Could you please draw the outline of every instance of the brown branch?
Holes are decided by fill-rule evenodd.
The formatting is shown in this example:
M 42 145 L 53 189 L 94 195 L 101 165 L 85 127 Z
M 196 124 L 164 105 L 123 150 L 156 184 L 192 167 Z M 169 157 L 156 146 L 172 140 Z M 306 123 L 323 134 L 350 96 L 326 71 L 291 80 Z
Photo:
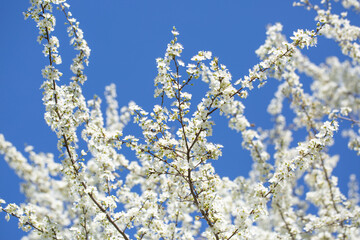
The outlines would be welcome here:
M 277 205 L 281 218 L 282 219 L 289 234 L 292 240 L 295 240 L 296 238 L 294 234 L 292 233 L 289 225 L 285 219 L 284 215 L 279 204 L 277 203 L 275 204 Z
M 39 232 L 44 233 L 46 232 L 44 230 L 37 227 L 32 223 L 28 221 L 27 221 L 22 225 L 27 225 L 31 226 L 31 227 Z M 14 217 L 20 220 L 21 217 L 16 215 L 17 214 L 11 213 L 10 213 L 5 209 L 1 207 L 0 209 L 6 213 L 9 214 Z M 56 233 L 52 227 L 51 230 L 53 233 L 55 235 L 51 237 L 55 240 L 58 240 L 57 236 L 56 238 Z M 47 216 L 45 217 L 47 217 L 49 221 L 51 221 L 49 217 Z
M 179 81 L 178 79 L 177 83 L 178 95 L 177 93 L 176 98 L 178 102 L 178 106 L 179 114 L 178 113 L 179 118 L 179 122 L 180 122 L 183 133 L 184 140 L 187 151 L 187 159 L 189 163 L 190 152 L 188 144 L 188 141 L 185 130 L 185 125 L 183 121 L 183 112 L 181 108 L 181 104 L 182 104 L 180 95 L 181 91 Z M 177 76 L 179 76 L 179 68 L 176 60 L 174 56 L 173 58 L 174 64 L 175 62 Z
M 100 210 L 102 212 L 105 214 L 107 219 L 124 238 L 124 239 L 129 240 L 129 239 L 124 232 L 120 230 L 120 229 L 117 225 L 113 220 L 109 214 L 98 202 L 95 198 L 92 193 L 87 193 L 87 194 L 94 203 Z M 64 141 L 64 145 L 67 153 L 71 162 L 74 171 L 74 175 L 77 177 L 79 174 L 79 170 L 76 166 L 75 163 L 77 162 L 73 158 L 72 154 L 70 150 L 70 146 L 68 142 L 68 140 L 64 134 L 63 133 L 62 137 Z M 49 32 L 47 28 L 45 28 L 46 30 L 46 38 L 49 44 L 50 39 Z M 52 66 L 51 50 L 49 47 L 49 57 L 50 65 Z M 80 183 L 86 191 L 87 187 L 88 188 L 86 184 L 85 183 L 81 181 Z M 55 104 L 57 107 L 57 98 L 56 93 L 54 93 Z M 62 118 L 58 111 L 56 109 L 56 111 L 60 121 Z M 56 84 L 54 80 L 53 81 L 53 86 L 55 92 L 56 89 Z M 45 13 L 45 6 L 41 5 L 43 13 Z M 64 12 L 67 19 L 67 15 L 65 11 L 63 6 L 61 5 Z
M 198 201 L 198 195 L 195 188 L 193 183 L 192 180 L 191 175 L 191 171 L 192 170 L 188 169 L 188 175 L 187 177 L 190 188 L 191 194 L 193 198 L 195 204 L 206 221 L 211 229 L 213 230 L 214 235 L 216 239 L 217 240 L 219 240 L 220 239 L 218 235 L 219 234 L 214 231 L 214 224 L 209 217 L 208 211 L 204 211 L 200 206 L 199 202 Z

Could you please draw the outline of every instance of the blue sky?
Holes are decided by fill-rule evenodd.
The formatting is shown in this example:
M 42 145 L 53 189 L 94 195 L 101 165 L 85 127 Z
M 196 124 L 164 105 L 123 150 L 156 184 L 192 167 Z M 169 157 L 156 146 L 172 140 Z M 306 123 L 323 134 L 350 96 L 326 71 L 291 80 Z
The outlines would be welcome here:
M 161 0 L 153 1 L 107 0 L 101 1 L 87 0 L 67 1 L 71 6 L 70 10 L 80 23 L 91 50 L 90 63 L 85 72 L 88 77 L 83 93 L 89 100 L 95 93 L 103 98 L 104 87 L 114 82 L 117 86 L 119 106 L 126 105 L 131 99 L 149 111 L 156 102 L 153 98 L 153 80 L 157 73 L 155 59 L 163 56 L 167 44 L 172 38 L 170 31 L 174 25 L 180 32 L 179 40 L 184 46 L 183 58 L 186 62 L 200 50 L 208 50 L 220 58 L 220 62 L 227 66 L 235 80 L 247 74 L 249 69 L 258 62 L 255 51 L 265 40 L 266 25 L 278 22 L 284 24 L 284 32 L 289 38 L 292 32 L 299 28 L 315 29 L 314 14 L 301 8 L 292 8 L 292 1 L 274 0 L 276 1 L 262 0 L 243 1 L 235 0 L 189 0 L 177 1 Z M 35 146 L 35 151 L 52 152 L 57 154 L 55 134 L 50 131 L 43 118 L 42 92 L 39 88 L 42 82 L 41 70 L 48 62 L 41 52 L 43 47 L 36 42 L 37 30 L 32 20 L 24 20 L 22 13 L 29 5 L 28 0 L 4 1 L 0 11 L 0 18 L 2 33 L 0 40 L 0 132 L 20 150 L 27 144 Z M 241 150 L 241 136 L 226 128 L 227 122 L 223 119 L 216 117 L 219 121 L 215 127 L 213 141 L 224 145 L 223 157 L 215 164 L 218 174 L 232 178 L 240 175 L 247 175 L 251 162 L 248 152 Z M 279 82 L 271 80 L 264 88 L 254 90 L 245 102 L 247 115 L 251 122 L 266 128 L 271 126 L 270 116 L 266 112 L 266 108 Z M 19 190 L 20 181 L 0 156 L 0 196 L 10 202 L 19 203 L 24 200 Z M 333 153 L 346 153 L 345 157 L 340 159 L 339 166 L 335 172 L 340 178 L 339 183 L 345 194 L 349 174 L 358 172 L 360 166 L 358 157 L 341 146 L 332 150 Z M 60 40 L 60 52 L 64 62 L 59 68 L 64 74 L 62 81 L 67 82 L 70 75 L 69 64 L 75 55 L 66 36 L 63 16 L 58 14 L 56 34 Z M 321 38 L 317 47 L 305 51 L 315 63 L 321 63 L 330 55 L 339 55 L 339 51 L 335 44 L 325 39 Z M 13 218 L 8 224 L 0 213 L 0 239 L 20 239 L 22 232 L 17 229 L 17 222 Z M 200 82 L 194 89 L 194 95 L 203 93 L 207 86 Z M 304 85 L 309 86 L 309 79 L 303 78 Z M 338 134 L 339 143 L 346 144 Z

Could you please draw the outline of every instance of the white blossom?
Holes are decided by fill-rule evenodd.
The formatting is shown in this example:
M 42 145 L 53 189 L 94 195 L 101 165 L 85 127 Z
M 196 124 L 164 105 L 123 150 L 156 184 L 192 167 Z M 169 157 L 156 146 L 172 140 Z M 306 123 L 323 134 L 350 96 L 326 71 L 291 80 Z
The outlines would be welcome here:
M 0 153 L 8 164 L 23 181 L 21 189 L 27 200 L 21 204 L 14 204 L 2 195 L 0 199 L 0 212 L 8 222 L 11 217 L 18 218 L 19 228 L 28 233 L 26 239 L 360 239 L 359 187 L 355 175 L 350 176 L 348 197 L 344 195 L 338 185 L 334 170 L 341 156 L 331 154 L 337 132 L 348 138 L 348 148 L 360 155 L 360 80 L 359 27 L 350 23 L 345 12 L 337 14 L 332 11 L 332 1 L 321 0 L 319 5 L 314 5 L 308 0 L 299 0 L 293 4 L 315 12 L 315 30 L 298 29 L 288 38 L 282 34 L 282 25 L 277 23 L 267 28 L 265 43 L 255 51 L 261 61 L 249 69 L 248 74 L 233 82 L 233 77 L 225 65 L 209 51 L 200 51 L 187 62 L 182 58 L 183 46 L 178 40 L 179 32 L 174 28 L 163 58 L 156 58 L 157 74 L 154 80 L 155 90 L 154 95 L 161 101 L 148 110 L 132 102 L 120 109 L 118 101 L 114 83 L 105 88 L 106 112 L 101 111 L 102 100 L 97 96 L 89 100 L 82 94 L 82 86 L 87 80 L 84 70 L 88 63 L 91 51 L 77 20 L 73 17 L 65 0 L 33 0 L 23 16 L 34 20 L 39 31 L 38 41 L 44 45 L 43 54 L 49 61 L 42 71 L 45 112 L 44 118 L 58 139 L 59 160 L 50 153 L 36 153 L 34 146 L 26 145 L 24 155 L 0 134 Z M 215 112 L 228 119 L 228 127 L 241 135 L 241 146 L 248 151 L 252 162 L 252 168 L 248 175 L 234 178 L 220 177 L 212 163 L 223 159 L 222 151 L 226 146 L 213 142 L 214 126 L 218 121 Z M 267 109 L 274 124 L 267 129 L 256 128 L 247 117 L 247 112 L 258 109 L 246 109 L 246 102 L 255 86 L 266 87 L 265 82 L 276 80 L 279 85 Z M 70 43 L 77 52 L 70 66 L 72 76 L 69 82 L 62 80 L 63 74 L 54 66 L 62 63 L 59 50 L 60 43 L 54 32 L 56 26 L 55 9 L 60 10 L 64 16 Z M 342 51 L 350 60 L 341 61 L 335 57 L 328 57 L 325 63 L 317 65 L 304 55 L 304 47 L 311 51 L 321 34 L 337 43 Z M 196 106 L 191 88 L 192 83 L 206 85 L 205 92 Z M 343 7 L 359 10 L 359 0 L 341 0 Z M 305 90 L 301 73 L 312 79 L 310 92 Z M 130 129 L 135 126 L 140 130 L 125 135 L 128 124 Z M 300 138 L 296 136 L 298 130 L 304 133 Z M 308 210 L 310 203 L 315 210 Z

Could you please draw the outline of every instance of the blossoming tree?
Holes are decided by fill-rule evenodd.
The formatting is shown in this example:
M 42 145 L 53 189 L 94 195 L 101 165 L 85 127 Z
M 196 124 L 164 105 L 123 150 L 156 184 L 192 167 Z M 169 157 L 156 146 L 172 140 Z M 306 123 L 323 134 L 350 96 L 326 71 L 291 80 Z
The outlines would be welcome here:
M 226 67 L 208 51 L 201 51 L 186 64 L 181 57 L 183 47 L 178 40 L 178 31 L 174 28 L 172 32 L 173 37 L 167 47 L 164 57 L 156 59 L 158 72 L 155 81 L 155 96 L 160 102 L 148 111 L 131 102 L 119 111 L 114 84 L 107 86 L 105 92 L 107 107 L 104 118 L 100 108 L 101 98 L 85 99 L 82 93 L 82 85 L 88 80 L 83 71 L 88 62 L 90 51 L 78 22 L 72 15 L 65 0 L 31 0 L 31 5 L 23 15 L 35 21 L 39 30 L 38 42 L 44 44 L 43 54 L 49 61 L 43 70 L 43 101 L 46 109 L 45 120 L 57 137 L 62 162 L 54 160 L 54 155 L 34 152 L 31 146 L 26 146 L 27 158 L 0 134 L 0 152 L 8 164 L 24 182 L 22 189 L 27 201 L 19 206 L 0 198 L 1 210 L 6 218 L 17 218 L 21 229 L 28 233 L 25 239 L 360 239 L 360 213 L 358 187 L 355 176 L 351 176 L 349 194 L 342 193 L 337 184 L 337 177 L 332 173 L 338 159 L 327 151 L 334 145 L 334 134 L 339 128 L 339 120 L 353 124 L 341 126 L 341 130 L 348 139 L 348 147 L 360 155 L 360 28 L 350 24 L 345 11 L 339 15 L 332 11 L 332 0 L 315 1 L 301 0 L 293 4 L 316 12 L 314 30 L 296 30 L 288 42 L 282 32 L 282 24 L 276 24 L 267 28 L 267 41 L 255 52 L 262 60 L 250 69 L 247 75 L 235 81 Z M 222 146 L 209 141 L 214 123 L 212 119 L 216 113 L 228 118 L 230 128 L 241 134 L 243 147 L 247 149 L 254 163 L 248 178 L 240 176 L 232 180 L 218 175 L 211 162 L 221 160 Z M 268 79 L 279 79 L 278 88 L 267 109 L 273 118 L 273 127 L 269 129 L 258 129 L 246 118 L 243 103 L 255 85 L 262 88 Z M 56 21 L 54 11 L 62 11 L 71 45 L 78 51 L 70 67 L 73 75 L 69 84 L 61 82 L 62 73 L 55 67 L 63 62 L 58 51 L 59 39 L 53 34 Z M 320 34 L 335 41 L 349 60 L 341 63 L 336 57 L 329 57 L 324 65 L 316 65 L 303 54 L 302 49 L 314 47 Z M 191 86 L 198 78 L 208 84 L 208 90 L 199 103 L 192 102 Z M 142 136 L 124 135 L 123 130 L 131 119 L 142 129 Z M 311 95 L 304 92 L 299 74 L 305 74 L 313 80 Z M 343 7 L 350 10 L 360 11 L 360 0 L 341 0 Z M 294 148 L 292 134 L 297 129 L 305 129 L 306 135 Z M 295 115 L 291 118 L 284 114 L 283 105 L 285 101 L 290 102 L 290 107 Z M 135 154 L 137 159 L 127 158 L 124 149 L 131 149 Z M 267 151 L 269 145 L 275 149 L 274 154 Z M 316 210 L 308 210 L 310 203 Z

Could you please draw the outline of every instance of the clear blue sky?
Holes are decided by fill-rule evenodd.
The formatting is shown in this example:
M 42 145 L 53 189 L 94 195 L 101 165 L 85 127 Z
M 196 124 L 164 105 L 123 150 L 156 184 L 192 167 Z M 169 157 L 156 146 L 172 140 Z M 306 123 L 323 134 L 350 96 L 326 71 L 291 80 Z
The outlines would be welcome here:
M 167 44 L 172 38 L 170 31 L 175 25 L 180 33 L 179 40 L 184 46 L 183 58 L 187 61 L 200 50 L 208 50 L 220 58 L 220 62 L 228 67 L 235 80 L 247 74 L 249 69 L 259 61 L 254 52 L 265 40 L 266 25 L 281 22 L 284 26 L 284 32 L 289 38 L 293 31 L 299 28 L 315 29 L 314 12 L 309 12 L 301 8 L 292 8 L 292 1 L 276 0 L 253 0 L 249 1 L 229 0 L 186 0 L 180 1 L 158 0 L 154 1 L 106 0 L 102 1 L 86 0 L 67 1 L 71 6 L 70 10 L 79 21 L 91 50 L 90 64 L 85 73 L 89 76 L 83 91 L 88 100 L 95 94 L 103 98 L 104 87 L 112 82 L 117 85 L 119 105 L 126 105 L 131 99 L 149 111 L 155 102 L 153 98 L 153 80 L 157 72 L 155 58 L 163 56 Z M 1 34 L 0 41 L 0 132 L 22 152 L 25 144 L 34 145 L 35 151 L 52 152 L 57 154 L 55 134 L 50 131 L 43 118 L 44 108 L 41 101 L 42 93 L 39 89 L 42 82 L 41 70 L 48 62 L 42 53 L 42 46 L 36 42 L 37 30 L 32 20 L 24 20 L 22 13 L 29 5 L 28 0 L 4 1 L 0 11 Z M 248 152 L 241 149 L 241 138 L 233 131 L 226 129 L 227 122 L 221 119 L 215 127 L 213 140 L 224 145 L 223 157 L 215 164 L 218 173 L 222 176 L 228 176 L 232 179 L 239 175 L 247 175 L 251 162 Z M 266 128 L 271 126 L 270 117 L 266 112 L 267 105 L 274 93 L 278 82 L 271 79 L 266 87 L 259 90 L 255 89 L 246 101 L 246 113 L 253 124 Z M 0 197 L 12 202 L 19 203 L 24 200 L 19 190 L 20 181 L 0 156 Z M 353 153 L 346 151 L 343 146 L 332 150 L 333 154 L 346 152 L 346 156 L 340 159 L 339 166 L 335 172 L 340 178 L 339 183 L 345 194 L 349 174 L 359 172 L 360 166 L 358 157 Z M 60 52 L 64 62 L 60 68 L 64 75 L 61 81 L 68 82 L 69 74 L 69 65 L 74 55 L 65 32 L 63 15 L 57 15 L 57 29 L 55 33 L 60 39 Z M 328 55 L 339 55 L 339 51 L 333 43 L 321 38 L 317 48 L 305 50 L 315 63 L 323 62 Z M 17 228 L 17 221 L 13 219 L 6 223 L 4 214 L 0 214 L 0 240 L 19 239 L 23 234 Z M 206 86 L 200 83 L 193 94 L 200 93 Z M 309 79 L 304 78 L 304 84 L 308 87 Z M 341 143 L 341 136 L 337 137 Z

